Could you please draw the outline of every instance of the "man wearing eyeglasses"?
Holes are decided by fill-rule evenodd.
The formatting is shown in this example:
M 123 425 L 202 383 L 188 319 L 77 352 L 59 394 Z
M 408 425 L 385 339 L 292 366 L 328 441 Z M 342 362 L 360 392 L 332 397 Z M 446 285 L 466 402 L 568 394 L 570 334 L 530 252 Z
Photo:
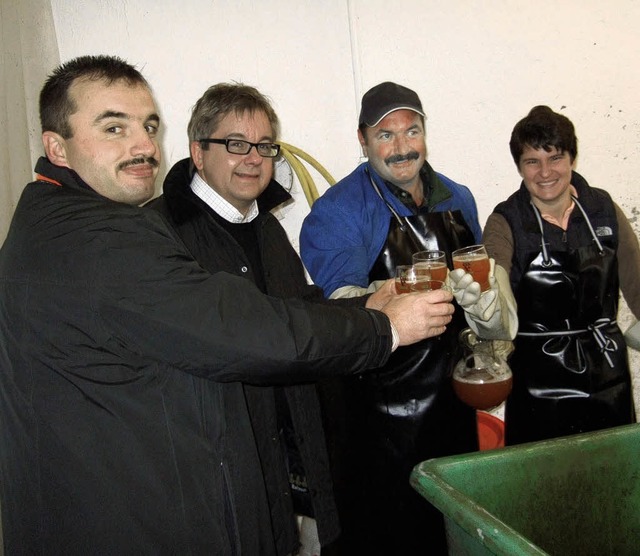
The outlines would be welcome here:
M 270 210 L 292 198 L 273 178 L 274 159 L 279 153 L 279 120 L 268 99 L 253 87 L 240 84 L 220 83 L 209 88 L 194 106 L 188 129 L 191 158 L 180 161 L 171 169 L 163 185 L 163 195 L 149 204 L 167 217 L 197 261 L 209 272 L 225 271 L 241 276 L 255 283 L 265 294 L 284 298 L 302 298 L 326 304 L 319 288 L 308 285 L 300 259 L 290 244 L 284 230 Z M 316 537 L 324 546 L 335 539 L 339 531 L 318 400 L 314 384 L 274 387 L 245 385 L 244 391 L 259 449 L 263 476 L 267 486 L 274 528 L 280 531 L 278 542 L 287 545 L 287 524 L 292 522 L 292 512 L 300 517 L 301 528 L 312 531 L 314 554 L 318 549 Z M 366 299 L 348 300 L 347 305 L 364 306 Z M 377 296 L 368 300 L 368 306 L 375 306 Z

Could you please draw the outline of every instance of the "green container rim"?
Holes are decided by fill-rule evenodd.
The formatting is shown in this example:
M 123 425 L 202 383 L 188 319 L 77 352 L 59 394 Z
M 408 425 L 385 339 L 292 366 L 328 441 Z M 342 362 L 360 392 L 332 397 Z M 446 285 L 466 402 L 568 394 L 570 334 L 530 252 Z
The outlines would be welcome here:
M 534 461 L 546 454 L 552 453 L 559 457 L 564 453 L 577 450 L 588 452 L 591 447 L 599 442 L 615 444 L 619 440 L 637 435 L 640 425 L 637 423 L 609 429 L 550 440 L 491 450 L 433 459 L 422 462 L 415 466 L 410 478 L 413 488 L 472 538 L 482 545 L 489 552 L 500 556 L 523 555 L 547 555 L 545 551 L 447 481 L 448 469 L 454 471 L 462 466 L 466 469 L 472 469 L 473 463 L 491 465 L 492 460 L 498 463 L 517 459 L 523 461 Z

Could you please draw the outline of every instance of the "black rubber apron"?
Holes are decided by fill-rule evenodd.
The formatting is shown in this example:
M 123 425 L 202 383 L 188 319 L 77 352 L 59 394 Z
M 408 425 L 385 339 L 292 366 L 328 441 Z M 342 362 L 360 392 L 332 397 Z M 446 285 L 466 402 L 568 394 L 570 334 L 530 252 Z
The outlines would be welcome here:
M 352 383 L 350 420 L 361 423 L 351 447 L 358 453 L 361 461 L 360 477 L 363 499 L 356 511 L 362 512 L 357 553 L 378 554 L 438 554 L 447 552 L 441 515 L 410 487 L 409 474 L 417 463 L 430 458 L 478 450 L 475 411 L 456 399 L 451 383 L 452 369 L 463 354 L 457 338 L 459 331 L 466 326 L 462 310 L 457 308 L 455 318 L 442 336 L 397 349 L 382 370 L 364 374 Z M 439 212 L 402 217 L 385 201 L 392 214 L 387 240 L 369 275 L 370 281 L 394 277 L 396 265 L 412 263 L 412 254 L 418 250 L 445 250 L 451 268 L 451 250 L 474 243 L 474 238 L 460 211 Z M 372 180 L 372 185 L 381 197 L 380 191 Z
M 541 216 L 537 208 L 532 204 L 540 229 L 542 250 L 531 262 L 523 274 L 517 297 L 520 328 L 510 363 L 514 376 L 514 386 L 506 407 L 506 444 L 516 444 L 595 430 L 635 422 L 631 382 L 625 341 L 616 321 L 618 303 L 617 254 L 610 248 L 602 245 L 578 199 L 574 198 L 577 208 L 582 212 L 594 241 L 581 248 L 564 252 L 548 252 L 545 240 Z

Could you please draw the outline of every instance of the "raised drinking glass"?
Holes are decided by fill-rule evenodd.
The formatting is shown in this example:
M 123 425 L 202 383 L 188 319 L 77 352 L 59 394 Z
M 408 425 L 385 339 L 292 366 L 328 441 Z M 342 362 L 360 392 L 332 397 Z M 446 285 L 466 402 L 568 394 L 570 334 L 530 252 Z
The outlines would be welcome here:
M 416 274 L 413 265 L 396 265 L 395 284 L 397 294 L 408 293 L 412 291 L 412 286 L 416 281 Z
M 484 245 L 480 244 L 466 247 L 453 251 L 452 255 L 453 265 L 454 269 L 462 268 L 473 276 L 474 280 L 479 283 L 482 291 L 486 291 L 490 289 L 489 277 L 490 267 L 490 261 L 486 249 Z
M 417 252 L 412 255 L 412 260 L 415 270 L 417 276 L 427 276 L 431 279 L 445 282 L 446 280 L 448 271 L 447 266 L 445 252 L 440 250 L 429 250 Z

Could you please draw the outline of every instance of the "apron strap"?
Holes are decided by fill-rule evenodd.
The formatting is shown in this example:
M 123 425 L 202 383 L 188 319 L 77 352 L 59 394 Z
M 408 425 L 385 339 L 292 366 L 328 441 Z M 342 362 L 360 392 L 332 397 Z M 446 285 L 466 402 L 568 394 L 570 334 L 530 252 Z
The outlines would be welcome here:
M 541 246 L 543 257 L 543 266 L 547 268 L 550 264 L 550 260 L 545 240 L 541 213 L 531 199 L 530 204 L 533 208 L 534 212 L 541 234 Z M 571 195 L 572 199 L 581 212 L 583 216 L 594 241 L 598 247 L 599 255 L 603 255 L 604 250 L 602 245 L 594 230 L 592 225 L 584 209 L 575 196 Z
M 541 213 L 535 205 L 531 199 L 529 204 L 532 206 L 539 228 L 541 235 L 541 246 L 543 257 L 543 261 L 542 265 L 547 268 L 551 264 L 545 240 L 542 220 Z
M 401 231 L 404 232 L 406 231 L 406 224 L 404 220 L 384 197 L 378 186 L 370 173 L 368 168 L 365 168 L 365 171 L 374 189 L 380 198 L 385 204 L 388 208 L 396 220 Z
M 574 201 L 580 210 L 583 216 L 590 231 L 594 241 L 598 247 L 599 253 L 602 257 L 604 251 L 603 247 L 593 228 L 591 223 L 585 211 L 580 203 L 576 197 L 572 195 Z

